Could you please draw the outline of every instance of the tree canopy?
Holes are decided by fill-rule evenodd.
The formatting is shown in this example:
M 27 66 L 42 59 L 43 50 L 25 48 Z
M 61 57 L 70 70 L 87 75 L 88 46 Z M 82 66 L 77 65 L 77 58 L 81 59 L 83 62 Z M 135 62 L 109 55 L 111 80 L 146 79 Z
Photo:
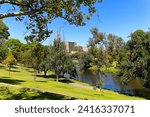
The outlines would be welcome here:
M 11 68 L 12 66 L 17 64 L 17 61 L 14 57 L 10 51 L 8 55 L 7 56 L 7 57 L 3 62 L 3 64 L 7 65 L 9 68 L 9 76 L 10 74 Z
M 91 15 L 96 12 L 95 4 L 98 2 L 101 2 L 101 0 L 0 0 L 0 5 L 8 4 L 12 6 L 12 8 L 8 9 L 8 12 L 1 14 L 0 15 L 0 19 L 6 18 L 9 17 L 16 17 L 16 19 L 22 21 L 25 17 L 26 15 L 28 18 L 27 29 L 31 30 L 31 34 L 28 38 L 36 40 L 41 41 L 48 37 L 49 37 L 52 32 L 53 31 L 49 31 L 47 24 L 53 22 L 51 21 L 57 18 L 61 18 L 69 22 L 69 24 L 74 24 L 78 26 L 86 25 L 85 24 L 85 19 L 90 19 Z M 84 7 L 88 10 L 84 12 L 83 12 L 83 7 Z
M 130 81 L 130 79 L 134 79 L 136 78 L 143 79 L 145 81 L 145 85 L 146 87 L 150 87 L 150 32 L 145 32 L 142 30 L 138 30 L 131 34 L 131 40 L 128 41 L 126 45 L 126 59 L 121 63 L 120 68 L 119 76 L 121 76 L 125 82 L 128 81 Z
M 9 29 L 4 23 L 1 19 L 0 21 L 0 40 L 3 39 L 8 39 L 9 35 L 10 35 L 8 31 Z

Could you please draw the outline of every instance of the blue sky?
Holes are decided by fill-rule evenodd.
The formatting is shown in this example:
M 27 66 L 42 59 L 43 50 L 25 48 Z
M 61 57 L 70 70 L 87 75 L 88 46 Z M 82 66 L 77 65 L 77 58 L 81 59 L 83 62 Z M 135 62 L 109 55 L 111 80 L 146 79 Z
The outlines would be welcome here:
M 73 25 L 69 25 L 66 21 L 59 19 L 54 20 L 49 26 L 49 28 L 53 30 L 53 33 L 50 38 L 45 41 L 44 44 L 49 44 L 53 39 L 55 37 L 58 30 L 65 36 L 63 36 L 66 41 L 74 41 L 78 43 L 78 45 L 80 45 L 84 46 L 87 44 L 87 40 L 92 36 L 90 33 L 90 29 L 93 27 L 97 27 L 101 32 L 105 32 L 106 34 L 111 33 L 121 37 L 126 41 L 130 38 L 127 37 L 129 36 L 131 32 L 133 32 L 138 29 L 141 29 L 147 32 L 149 27 L 150 29 L 150 0 L 103 0 L 103 4 L 96 4 L 97 12 L 92 18 L 90 21 L 87 21 L 87 25 L 82 27 L 77 27 Z M 18 38 L 21 42 L 25 42 L 24 39 L 24 35 L 26 31 L 25 27 L 24 22 L 18 22 L 13 19 L 15 18 L 6 18 L 8 19 L 4 19 L 4 21 L 9 28 L 10 34 L 11 34 L 10 38 Z M 8 10 L 8 8 L 7 4 L 0 9 L 0 13 L 2 13 L 6 11 L 6 7 Z

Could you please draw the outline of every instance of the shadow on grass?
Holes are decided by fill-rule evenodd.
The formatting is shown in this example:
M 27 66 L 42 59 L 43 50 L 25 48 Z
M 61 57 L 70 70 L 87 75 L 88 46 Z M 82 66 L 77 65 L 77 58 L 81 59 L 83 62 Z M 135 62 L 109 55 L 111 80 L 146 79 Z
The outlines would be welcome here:
M 10 68 L 19 69 L 18 66 L 13 66 Z
M 105 95 L 101 94 L 103 92 L 100 92 L 100 94 L 94 94 L 94 95 L 99 96 L 103 96 Z
M 56 79 L 56 75 L 55 74 L 51 74 L 46 76 L 42 75 L 36 75 L 37 77 L 46 78 L 51 78 Z
M 49 81 L 40 80 L 36 80 L 36 82 L 40 82 L 45 83 Z
M 54 74 L 49 74 L 51 75 L 47 75 L 46 77 L 43 75 L 37 75 L 37 77 L 46 78 L 50 78 L 55 80 L 56 82 L 56 75 Z M 74 83 L 69 79 L 65 78 L 62 76 L 60 76 L 59 81 L 59 82 L 66 83 Z M 45 82 L 47 81 L 42 81 Z
M 6 67 L 1 65 L 0 64 L 0 69 L 4 69 Z
M 20 84 L 20 83 L 25 81 L 21 80 L 13 79 L 8 79 L 11 77 L 0 77 L 0 82 L 5 83 L 12 84 L 13 85 Z
M 75 100 L 76 98 L 66 96 L 58 94 L 47 92 L 43 92 L 33 89 L 35 90 L 27 88 L 17 89 L 17 92 L 12 91 L 10 88 L 6 87 L 0 87 L 0 93 L 1 97 L 0 99 L 3 100 Z
M 61 78 L 60 77 L 59 82 L 65 83 L 69 84 L 67 83 L 75 83 L 70 80 L 66 78 Z
M 21 72 L 18 70 L 10 70 L 10 72 Z M 8 71 L 9 73 L 9 70 L 5 70 Z
M 27 72 L 34 73 L 34 71 L 28 70 L 27 71 Z
M 59 82 L 65 83 L 69 84 L 67 83 L 74 83 L 69 79 L 65 78 L 61 76 L 60 75 Z M 54 79 L 55 82 L 56 80 L 56 75 L 54 74 L 50 75 L 47 75 L 46 77 L 43 75 L 37 75 L 37 77 L 45 78 L 49 78 Z M 48 82 L 46 81 L 37 81 L 40 82 Z

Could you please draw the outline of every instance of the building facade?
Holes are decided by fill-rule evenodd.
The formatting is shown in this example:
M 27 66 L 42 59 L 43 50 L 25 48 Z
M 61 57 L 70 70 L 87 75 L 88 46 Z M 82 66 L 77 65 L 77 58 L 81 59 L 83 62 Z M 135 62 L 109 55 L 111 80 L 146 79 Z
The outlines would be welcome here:
M 72 52 L 74 47 L 78 45 L 74 42 L 65 42 L 65 44 L 67 52 L 71 53 Z

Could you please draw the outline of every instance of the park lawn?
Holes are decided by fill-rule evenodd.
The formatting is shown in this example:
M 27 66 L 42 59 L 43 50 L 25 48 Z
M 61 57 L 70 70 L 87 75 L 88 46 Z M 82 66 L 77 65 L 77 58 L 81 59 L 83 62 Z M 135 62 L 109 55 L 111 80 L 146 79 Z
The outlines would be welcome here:
M 73 80 L 62 80 L 61 82 L 57 82 L 56 83 L 55 78 L 49 77 L 51 78 L 46 78 L 40 77 L 43 75 L 41 74 L 40 73 L 36 80 L 36 83 L 33 79 L 33 71 L 32 69 L 18 66 L 17 67 L 12 69 L 12 71 L 9 77 L 9 74 L 5 66 L 0 66 L 0 82 L 2 86 L 3 84 L 1 83 L 5 83 L 9 84 L 26 88 L 31 89 L 36 89 L 34 90 L 29 91 L 29 93 L 28 94 L 32 94 L 31 96 L 29 95 L 26 96 L 25 98 L 19 98 L 22 99 L 74 99 L 72 98 L 77 99 L 98 100 L 137 100 L 142 98 L 128 96 L 112 91 L 109 90 L 97 91 L 90 89 L 83 88 L 70 85 L 69 83 L 75 83 L 89 87 L 88 86 L 90 85 Z M 20 93 L 18 92 L 14 91 L 19 89 L 17 87 L 9 86 L 3 86 L 9 89 L 12 89 L 15 94 Z M 44 91 L 46 92 L 46 96 L 41 96 L 40 98 L 40 95 L 42 95 L 41 92 L 37 94 L 36 92 L 37 92 L 36 90 Z M 1 93 L 0 99 L 6 99 L 8 98 L 3 98 Z M 54 76 L 53 72 L 50 76 Z M 51 98 L 51 95 L 53 95 L 53 98 Z M 56 96 L 58 98 L 55 98 L 55 94 Z M 63 98 L 59 98 L 59 96 L 61 97 Z M 28 96 L 30 97 L 28 98 L 27 98 Z

